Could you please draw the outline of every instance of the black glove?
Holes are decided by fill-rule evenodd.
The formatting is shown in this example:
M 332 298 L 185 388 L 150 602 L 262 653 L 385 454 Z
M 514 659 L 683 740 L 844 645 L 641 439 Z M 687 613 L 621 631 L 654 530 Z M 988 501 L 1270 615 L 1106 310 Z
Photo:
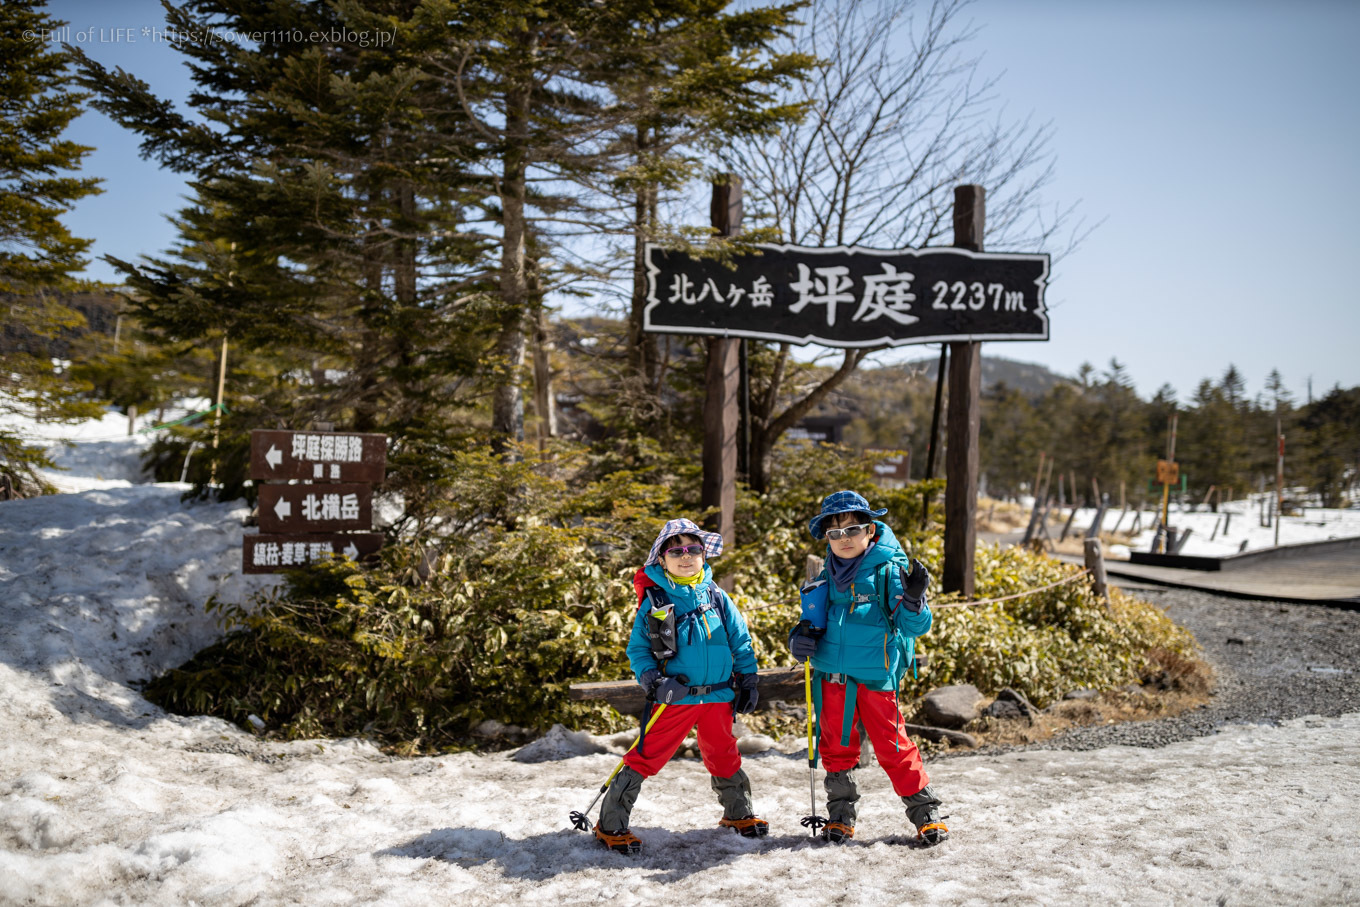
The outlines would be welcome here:
M 735 692 L 734 712 L 738 714 L 747 714 L 755 710 L 758 700 L 758 675 L 754 673 L 748 674 L 733 673 L 733 688 Z
M 653 682 L 650 692 L 654 701 L 664 704 L 670 704 L 675 703 L 689 695 L 688 680 L 683 675 L 676 677 L 661 676 Z
M 921 561 L 912 558 L 911 563 L 911 569 L 904 582 L 904 592 L 907 597 L 917 602 L 921 600 L 927 589 L 931 578 L 928 571 Z
M 804 634 L 797 631 L 791 638 L 789 644 L 790 651 L 799 662 L 804 661 L 812 656 L 816 651 L 818 640 L 813 636 Z

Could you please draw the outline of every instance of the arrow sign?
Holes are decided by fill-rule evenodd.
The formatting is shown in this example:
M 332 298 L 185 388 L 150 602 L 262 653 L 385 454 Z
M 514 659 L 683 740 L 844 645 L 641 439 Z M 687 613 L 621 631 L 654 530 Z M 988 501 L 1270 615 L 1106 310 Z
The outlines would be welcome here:
M 250 478 L 258 480 L 308 480 L 318 482 L 377 483 L 383 480 L 385 473 L 387 437 L 383 434 L 327 432 L 301 432 L 257 429 L 251 432 Z
M 287 485 L 265 484 L 259 486 L 258 520 L 261 533 L 364 531 L 372 529 L 372 489 L 369 485 L 349 483 L 345 484 L 301 484 Z
M 243 572 L 247 574 L 275 573 L 305 568 L 325 561 L 334 556 L 348 556 L 356 560 L 376 553 L 383 545 L 384 537 L 378 533 L 334 534 L 260 534 L 245 535 L 243 542 Z

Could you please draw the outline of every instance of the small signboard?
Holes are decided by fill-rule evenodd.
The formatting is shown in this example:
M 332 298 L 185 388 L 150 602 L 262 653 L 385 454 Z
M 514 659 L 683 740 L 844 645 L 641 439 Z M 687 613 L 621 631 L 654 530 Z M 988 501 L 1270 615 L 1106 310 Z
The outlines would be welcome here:
M 1047 340 L 1049 326 L 1044 297 L 1049 271 L 1048 254 L 982 253 L 960 248 L 879 250 L 856 247 L 813 248 L 788 245 L 759 244 L 756 253 L 735 256 L 730 265 L 648 243 L 645 250 L 648 292 L 643 329 L 655 332 L 743 337 L 798 344 L 816 343 L 834 347 L 894 346 L 938 341 Z
M 1176 484 L 1180 481 L 1179 474 L 1179 464 L 1173 461 L 1159 459 L 1157 463 L 1156 481 L 1161 484 L 1170 485 Z
M 301 432 L 281 430 L 252 430 L 251 435 L 250 479 L 262 481 L 309 480 L 336 483 L 374 483 L 383 481 L 386 463 L 386 436 L 382 434 L 330 432 Z
M 372 529 L 372 488 L 366 484 L 332 484 L 276 485 L 259 485 L 258 522 L 261 533 L 306 533 L 361 530 L 366 531 Z
M 888 480 L 905 483 L 909 478 L 909 473 L 910 456 L 908 452 L 876 448 L 868 448 L 865 452 L 876 453 L 890 453 L 891 455 L 881 459 L 873 466 L 876 479 L 880 481 Z
M 377 552 L 382 548 L 384 537 L 379 533 L 329 534 L 261 534 L 244 536 L 243 559 L 243 574 L 273 573 L 302 568 L 336 555 L 344 555 L 357 560 Z

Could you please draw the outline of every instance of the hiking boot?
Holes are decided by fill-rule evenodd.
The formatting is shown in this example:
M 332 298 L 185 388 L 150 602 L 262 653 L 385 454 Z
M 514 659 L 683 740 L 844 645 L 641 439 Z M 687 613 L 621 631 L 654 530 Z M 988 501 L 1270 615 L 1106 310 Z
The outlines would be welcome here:
M 618 831 L 603 831 L 598 824 L 594 828 L 594 836 L 603 846 L 612 851 L 629 855 L 641 853 L 641 841 L 626 828 Z
M 823 828 L 820 836 L 822 840 L 830 843 L 841 844 L 846 842 L 854 837 L 854 827 L 840 822 L 829 822 Z
M 931 847 L 943 842 L 949 838 L 949 832 L 947 826 L 942 822 L 933 822 L 925 825 L 918 829 L 917 844 L 922 847 Z
M 732 828 L 744 837 L 753 838 L 768 836 L 769 826 L 768 822 L 753 815 L 738 819 L 732 819 L 724 818 L 720 820 L 719 826 Z

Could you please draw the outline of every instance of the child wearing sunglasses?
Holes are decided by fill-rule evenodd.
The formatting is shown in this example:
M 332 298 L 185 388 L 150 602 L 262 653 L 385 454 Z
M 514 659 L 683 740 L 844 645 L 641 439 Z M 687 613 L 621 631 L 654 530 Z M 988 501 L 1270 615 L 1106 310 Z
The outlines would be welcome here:
M 659 708 L 664 710 L 628 754 L 603 799 L 595 836 L 605 847 L 624 853 L 640 853 L 641 842 L 629 829 L 629 818 L 644 779 L 655 774 L 669 761 L 691 729 L 697 727 L 698 746 L 724 814 L 719 824 L 750 838 L 768 834 L 768 823 L 754 815 L 750 787 L 732 731 L 734 711 L 746 713 L 756 706 L 756 660 L 746 623 L 725 592 L 715 584 L 706 558 L 722 554 L 722 535 L 704 531 L 687 518 L 666 522 L 634 580 L 640 602 L 627 649 L 631 667 L 649 699 L 643 727 Z
M 819 752 L 824 761 L 829 820 L 821 832 L 822 840 L 842 844 L 853 837 L 859 796 L 854 774 L 860 755 L 859 735 L 853 729 L 857 720 L 863 724 L 878 758 L 918 833 L 914 843 L 929 847 L 949 837 L 940 815 L 940 801 L 931 788 L 919 751 L 906 733 L 897 698 L 897 688 L 914 655 L 914 638 L 928 632 L 933 620 L 925 598 L 930 576 L 919 560 L 908 559 L 890 528 L 878 518 L 886 514 L 886 509 L 873 510 L 862 495 L 848 490 L 829 495 L 808 525 L 814 538 L 827 540 L 827 555 L 822 575 L 802 588 L 803 619 L 789 633 L 790 650 L 800 662 L 811 657 Z

